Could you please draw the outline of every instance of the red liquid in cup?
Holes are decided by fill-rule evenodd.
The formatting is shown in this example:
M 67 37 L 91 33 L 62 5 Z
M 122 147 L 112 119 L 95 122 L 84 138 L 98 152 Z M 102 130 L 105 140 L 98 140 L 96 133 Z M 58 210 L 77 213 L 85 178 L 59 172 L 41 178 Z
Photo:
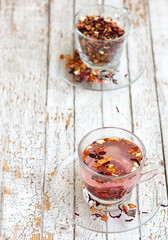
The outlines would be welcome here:
M 84 151 L 82 157 L 83 161 L 87 166 L 88 168 L 92 169 L 95 173 L 99 173 L 99 175 L 89 172 L 84 168 L 81 169 L 85 187 L 92 195 L 99 199 L 106 200 L 117 200 L 130 193 L 136 183 L 140 173 L 138 169 L 141 163 L 142 157 L 142 153 L 139 147 L 135 143 L 128 141 L 124 139 L 114 138 L 106 138 L 104 139 L 100 139 L 94 142 L 87 147 Z M 128 176 L 124 176 L 130 173 L 132 173 L 136 170 L 135 174 Z M 105 176 L 111 176 L 114 178 L 108 178 Z M 117 178 L 118 176 L 122 176 L 122 178 Z

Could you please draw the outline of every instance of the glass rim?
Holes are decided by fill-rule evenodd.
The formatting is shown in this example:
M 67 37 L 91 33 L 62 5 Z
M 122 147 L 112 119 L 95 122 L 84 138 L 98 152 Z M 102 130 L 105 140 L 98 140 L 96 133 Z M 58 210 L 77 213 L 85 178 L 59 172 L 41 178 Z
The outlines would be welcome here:
M 129 23 L 129 25 L 128 29 L 122 36 L 115 39 L 109 40 L 105 40 L 95 39 L 88 37 L 81 32 L 80 32 L 76 26 L 76 25 L 75 21 L 78 15 L 84 10 L 94 7 L 108 7 L 114 9 L 115 9 L 120 12 L 121 12 L 122 8 L 119 8 L 108 5 L 104 5 L 96 4 L 95 5 L 91 5 L 87 7 L 81 9 L 74 15 L 73 24 L 75 29 L 75 33 L 76 32 L 83 37 L 91 41 L 102 42 L 114 42 L 119 40 L 125 37 L 127 37 L 130 31 L 131 25 L 131 21 L 127 14 L 124 12 L 122 12 L 122 15 L 126 15 L 125 16 L 127 19 Z
M 79 143 L 78 148 L 78 157 L 80 160 L 80 162 L 84 168 L 85 168 L 91 173 L 102 178 L 106 178 L 110 180 L 111 179 L 119 179 L 126 178 L 133 175 L 143 167 L 145 163 L 146 159 L 146 150 L 144 145 L 140 138 L 133 133 L 125 129 L 117 127 L 104 127 L 100 128 L 97 128 L 89 132 L 83 137 Z M 130 173 L 122 175 L 123 176 L 113 176 L 103 175 L 94 171 L 87 166 L 83 161 L 80 152 L 80 147 L 84 140 L 92 133 L 97 131 L 98 130 L 102 130 L 105 129 L 112 129 L 121 130 L 130 134 L 136 138 L 140 143 L 142 147 L 141 152 L 142 150 L 143 156 L 140 166 L 134 171 Z

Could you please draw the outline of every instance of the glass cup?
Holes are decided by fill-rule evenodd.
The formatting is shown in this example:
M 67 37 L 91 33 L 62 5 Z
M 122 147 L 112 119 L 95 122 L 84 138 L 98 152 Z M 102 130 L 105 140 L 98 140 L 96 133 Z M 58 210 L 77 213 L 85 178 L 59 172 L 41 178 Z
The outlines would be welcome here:
M 137 136 L 130 132 L 126 130 L 121 128 L 111 127 L 105 127 L 103 128 L 96 129 L 90 132 L 85 136 L 82 139 L 79 144 L 78 150 L 78 154 L 81 174 L 83 181 L 84 186 L 83 191 L 84 198 L 87 203 L 88 201 L 88 196 L 93 200 L 99 204 L 106 205 L 106 206 L 119 204 L 126 200 L 133 190 L 137 183 L 146 181 L 155 176 L 160 165 L 159 162 L 155 162 L 154 168 L 145 173 L 141 173 L 146 161 L 146 152 L 145 147 L 141 140 Z M 137 145 L 140 149 L 142 154 L 142 158 L 140 166 L 134 171 L 128 174 L 120 176 L 109 176 L 100 174 L 96 172 L 91 169 L 83 162 L 82 157 L 83 152 L 86 148 L 90 144 L 99 139 L 110 138 L 114 138 L 112 137 L 123 138 L 132 142 Z
M 92 5 L 94 6 L 87 7 L 82 9 L 76 14 L 74 18 L 75 38 L 77 49 L 82 60 L 89 68 L 101 70 L 108 70 L 113 71 L 117 69 L 119 65 L 121 56 L 129 35 L 131 24 L 131 22 L 128 16 L 126 9 L 121 9 L 110 6 L 102 5 Z M 119 27 L 125 31 L 124 35 L 121 36 L 112 40 L 99 40 L 88 37 L 78 30 L 76 26 L 79 20 L 87 16 L 92 16 L 96 16 L 105 17 L 103 18 L 111 17 L 113 21 L 117 23 Z

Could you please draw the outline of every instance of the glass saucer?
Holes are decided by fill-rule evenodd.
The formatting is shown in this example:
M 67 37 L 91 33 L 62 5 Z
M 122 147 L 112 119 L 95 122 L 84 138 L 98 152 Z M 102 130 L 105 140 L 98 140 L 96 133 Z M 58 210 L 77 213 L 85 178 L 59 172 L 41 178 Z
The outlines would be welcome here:
M 162 202 L 163 190 L 162 184 L 160 184 L 160 179 L 159 174 L 155 177 L 147 181 L 148 182 L 140 183 L 133 191 L 126 203 L 125 201 L 124 203 L 127 207 L 129 202 L 136 205 L 135 212 L 135 217 L 128 216 L 122 209 L 121 205 L 117 209 L 115 208 L 109 212 L 108 207 L 104 213 L 108 218 L 107 223 L 101 220 L 102 215 L 98 208 L 94 213 L 90 211 L 91 200 L 89 204 L 83 199 L 83 187 L 82 180 L 80 176 L 80 172 L 77 154 L 76 153 L 63 160 L 57 169 L 56 174 L 54 178 L 54 194 L 55 202 L 57 207 L 63 215 L 75 224 L 88 230 L 105 233 L 117 233 L 129 231 L 137 228 L 151 220 L 153 216 L 157 213 Z
M 125 54 L 127 53 L 123 53 L 122 58 L 121 56 L 120 64 L 117 70 L 113 73 L 112 77 L 108 77 L 111 73 L 110 71 L 106 71 L 104 70 L 100 71 L 99 80 L 101 81 L 95 82 L 90 82 L 86 80 L 86 76 L 84 80 L 80 81 L 80 79 L 75 77 L 72 73 L 69 73 L 70 69 L 71 68 L 66 68 L 66 63 L 67 63 L 66 59 L 60 59 L 60 55 L 70 55 L 72 58 L 74 50 L 78 48 L 75 45 L 74 37 L 74 33 L 69 33 L 71 34 L 66 34 L 62 37 L 61 44 L 58 49 L 56 53 L 56 71 L 59 76 L 64 80 L 73 86 L 96 91 L 108 91 L 120 89 L 129 86 L 141 77 L 145 70 L 145 65 L 141 62 L 140 64 L 139 56 L 133 56 L 134 62 L 129 64 L 133 65 L 128 68 L 132 70 L 129 74 L 127 63 L 128 65 L 127 60 Z M 133 51 L 132 53 L 129 53 L 129 57 L 132 59 L 131 55 L 134 55 Z

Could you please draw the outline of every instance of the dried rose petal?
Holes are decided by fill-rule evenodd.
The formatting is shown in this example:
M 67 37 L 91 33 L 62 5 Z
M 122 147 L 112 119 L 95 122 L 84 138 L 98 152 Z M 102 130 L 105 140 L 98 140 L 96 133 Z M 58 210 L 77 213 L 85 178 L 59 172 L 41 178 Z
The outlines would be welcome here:
M 104 157 L 99 155 L 99 154 L 96 153 L 96 159 L 100 160 L 105 158 Z
M 108 162 L 112 160 L 112 159 L 111 155 L 110 157 L 107 157 L 103 159 L 98 161 L 98 164 L 103 165 L 103 164 Z
M 132 149 L 137 152 L 139 149 L 139 147 L 138 146 L 134 146 Z
M 117 80 L 116 79 L 112 79 L 112 80 L 114 84 L 118 84 Z
M 95 212 L 95 208 L 93 204 L 90 208 L 90 210 L 93 214 Z
M 108 140 L 118 142 L 120 140 L 117 138 L 111 138 Z
M 112 172 L 113 173 L 117 172 L 115 171 L 117 170 L 113 167 L 110 168 L 109 166 L 110 164 L 108 166 L 108 171 Z
M 96 153 L 97 153 L 105 148 L 105 146 L 101 146 L 97 148 L 93 151 Z
M 84 156 L 88 156 L 89 152 L 89 151 L 84 150 L 83 153 Z
M 98 168 L 102 166 L 103 165 L 101 165 L 97 163 L 98 164 L 96 164 L 91 167 Z
M 131 209 L 136 208 L 136 205 L 135 205 L 131 203 L 128 204 L 128 205 Z
M 109 211 L 109 213 L 110 217 L 115 218 L 120 218 L 121 217 L 121 213 L 118 215 L 114 216 L 113 217 Z
M 117 106 L 116 105 L 116 109 L 119 114 L 119 110 Z
M 134 220 L 135 219 L 126 219 L 125 222 L 130 222 Z
M 103 221 L 107 222 L 108 218 L 106 215 L 103 215 L 101 219 Z
M 65 58 L 63 54 L 61 54 L 60 57 L 60 59 L 64 59 Z
M 129 149 L 128 151 L 127 149 L 128 153 L 132 153 L 134 150 L 133 149 Z
M 92 158 L 96 158 L 96 155 L 91 153 L 89 153 L 89 156 Z
M 97 154 L 101 155 L 105 155 L 107 153 L 105 151 L 101 151 Z
M 104 215 L 103 210 L 102 208 L 99 210 L 100 214 Z
M 98 213 L 94 213 L 95 214 L 91 214 L 93 215 L 91 216 L 102 217 L 102 215 Z
M 132 209 L 128 211 L 127 214 L 128 216 L 135 217 L 136 213 L 136 209 Z
M 126 205 L 124 204 L 122 204 L 123 211 L 127 214 L 129 210 L 128 209 Z
M 163 207 L 168 207 L 168 203 L 167 205 L 163 204 L 160 205 Z
M 140 164 L 138 160 L 134 158 L 129 159 L 133 161 L 135 161 L 140 167 Z

